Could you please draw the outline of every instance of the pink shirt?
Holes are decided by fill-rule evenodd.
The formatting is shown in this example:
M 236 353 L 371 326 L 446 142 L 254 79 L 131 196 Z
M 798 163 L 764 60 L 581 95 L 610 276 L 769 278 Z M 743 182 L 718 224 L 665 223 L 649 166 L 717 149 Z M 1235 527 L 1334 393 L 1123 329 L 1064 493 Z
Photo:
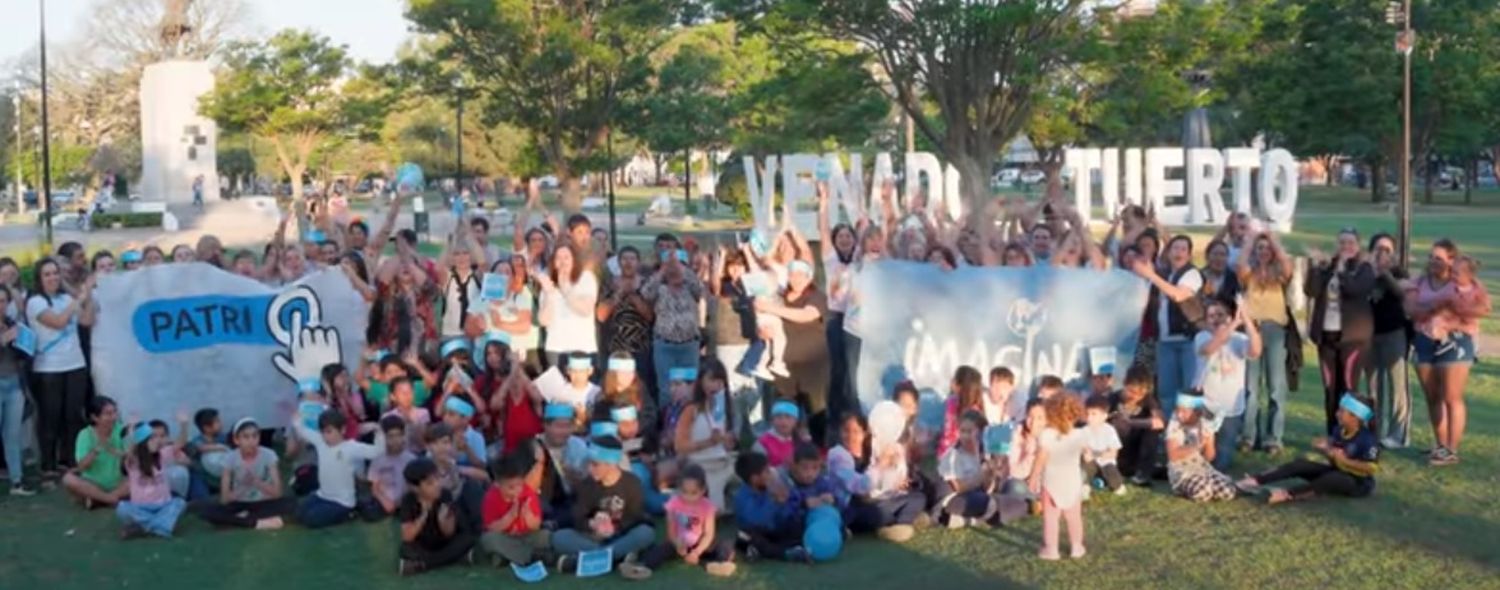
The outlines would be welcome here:
M 1455 281 L 1450 281 L 1435 289 L 1427 277 L 1421 277 L 1415 282 L 1415 310 L 1414 317 L 1418 331 L 1435 340 L 1445 340 L 1451 332 L 1460 332 L 1473 336 L 1479 333 L 1479 320 L 1490 312 L 1491 302 L 1483 283 L 1476 283 L 1467 287 L 1459 287 Z
M 712 501 L 706 495 L 695 501 L 684 500 L 679 494 L 671 498 L 665 505 L 669 526 L 675 528 L 677 536 L 685 546 L 691 548 L 697 545 L 706 531 L 706 523 L 715 518 L 716 510 Z
M 165 472 L 166 468 L 176 456 L 176 449 L 169 445 L 159 449 L 158 465 L 151 477 L 146 477 L 135 463 L 135 461 L 130 461 L 127 470 L 129 485 L 130 501 L 135 504 L 150 505 L 159 505 L 168 502 L 171 498 L 170 484 Z
M 759 436 L 758 443 L 764 450 L 769 462 L 772 467 L 781 467 L 787 465 L 792 460 L 794 445 L 794 438 L 783 438 L 772 431 Z

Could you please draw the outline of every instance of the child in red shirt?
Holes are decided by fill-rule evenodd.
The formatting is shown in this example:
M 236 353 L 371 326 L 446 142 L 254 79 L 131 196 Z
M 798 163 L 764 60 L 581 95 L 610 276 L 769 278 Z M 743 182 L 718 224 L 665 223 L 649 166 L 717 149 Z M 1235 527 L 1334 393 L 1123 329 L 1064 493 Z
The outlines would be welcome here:
M 485 494 L 481 509 L 484 532 L 480 540 L 481 547 L 490 557 L 492 563 L 498 567 L 510 564 L 525 566 L 541 558 L 541 553 L 550 548 L 550 534 L 541 527 L 542 515 L 541 502 L 537 491 L 526 485 L 524 479 L 530 468 L 531 458 L 524 449 L 505 455 L 495 464 L 493 478 L 495 482 Z

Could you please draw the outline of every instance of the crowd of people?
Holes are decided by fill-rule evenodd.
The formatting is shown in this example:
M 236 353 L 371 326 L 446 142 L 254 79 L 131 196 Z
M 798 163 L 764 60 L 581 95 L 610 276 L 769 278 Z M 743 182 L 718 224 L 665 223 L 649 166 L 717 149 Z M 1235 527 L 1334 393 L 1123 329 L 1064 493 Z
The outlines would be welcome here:
M 221 527 L 281 529 L 289 518 L 309 529 L 392 517 L 400 523 L 399 571 L 406 574 L 475 561 L 575 571 L 584 555 L 607 548 L 620 575 L 641 580 L 674 559 L 726 576 L 753 560 L 820 561 L 848 534 L 905 542 L 918 527 L 1004 526 L 1037 513 L 1043 517 L 1042 559 L 1060 559 L 1060 525 L 1066 524 L 1071 558 L 1085 556 L 1082 504 L 1094 493 L 1121 494 L 1162 479 L 1171 493 L 1196 501 L 1228 500 L 1292 478 L 1300 483 L 1265 491 L 1271 503 L 1373 493 L 1382 450 L 1408 446 L 1412 427 L 1407 362 L 1414 362 L 1435 435 L 1430 464 L 1455 465 L 1466 426 L 1464 394 L 1480 319 L 1491 310 L 1475 261 L 1447 239 L 1433 244 L 1424 273 L 1405 275 L 1392 237 L 1342 230 L 1332 256 L 1310 250 L 1305 282 L 1293 286 L 1296 265 L 1276 235 L 1237 213 L 1205 248 L 1201 267 L 1190 235 L 1169 232 L 1147 208 L 1124 206 L 1102 242 L 1066 204 L 1001 202 L 960 220 L 925 213 L 920 199 L 902 215 L 887 184 L 878 217 L 832 226 L 826 187 L 819 187 L 820 223 L 816 248 L 790 225 L 715 244 L 662 233 L 647 250 L 611 247 L 611 236 L 578 214 L 560 223 L 530 198 L 508 241 L 494 234 L 486 216 L 462 213 L 439 258 L 421 255 L 416 231 L 396 228 L 404 195 L 394 200 L 376 232 L 363 220 L 312 210 L 298 239 L 287 239 L 288 216 L 263 252 L 227 252 L 213 236 L 166 251 L 154 246 L 114 254 L 69 242 L 35 265 L 28 285 L 14 261 L 0 258 L 0 301 L 6 310 L 0 348 L 0 426 L 11 496 L 38 492 L 23 476 L 22 448 L 34 447 L 42 489 L 60 486 L 86 507 L 114 506 L 125 536 L 171 536 L 184 512 Z M 92 294 L 99 275 L 186 262 L 207 264 L 278 287 L 338 266 L 370 306 L 362 358 L 325 367 L 319 380 L 298 384 L 300 403 L 284 429 L 204 407 L 174 418 L 133 415 L 91 381 L 89 335 L 99 311 Z M 952 376 L 941 429 L 929 430 L 917 419 L 922 393 L 909 381 L 898 384 L 875 409 L 861 407 L 854 380 L 861 344 L 861 300 L 855 276 L 882 258 L 924 262 L 942 267 L 1037 265 L 1134 273 L 1151 285 L 1132 365 L 1094 367 L 1081 383 L 1046 374 L 1022 384 L 1010 367 L 959 367 Z M 1323 461 L 1296 460 L 1274 470 L 1231 478 L 1237 452 L 1283 453 L 1286 404 L 1300 367 L 1303 335 L 1287 294 L 1299 286 L 1312 301 L 1307 330 L 1321 369 L 1327 435 L 1311 442 Z M 27 329 L 36 335 L 30 354 L 14 344 Z M 734 525 L 734 535 L 718 534 L 718 517 Z M 22 419 L 34 407 L 34 433 Z

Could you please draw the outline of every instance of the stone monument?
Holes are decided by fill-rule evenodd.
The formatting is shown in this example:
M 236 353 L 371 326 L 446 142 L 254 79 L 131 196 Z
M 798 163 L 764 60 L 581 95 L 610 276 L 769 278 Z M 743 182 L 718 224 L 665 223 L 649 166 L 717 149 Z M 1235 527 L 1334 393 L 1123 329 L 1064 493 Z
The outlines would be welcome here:
M 178 58 L 151 64 L 144 69 L 140 90 L 143 170 L 140 193 L 144 200 L 162 202 L 169 206 L 192 205 L 195 180 L 201 177 L 204 203 L 217 200 L 220 186 L 216 163 L 217 127 L 213 121 L 200 115 L 198 111 L 199 99 L 213 90 L 215 82 L 213 71 L 207 61 Z M 178 50 L 183 37 L 193 32 L 186 15 L 192 0 L 169 0 L 159 30 L 165 46 Z

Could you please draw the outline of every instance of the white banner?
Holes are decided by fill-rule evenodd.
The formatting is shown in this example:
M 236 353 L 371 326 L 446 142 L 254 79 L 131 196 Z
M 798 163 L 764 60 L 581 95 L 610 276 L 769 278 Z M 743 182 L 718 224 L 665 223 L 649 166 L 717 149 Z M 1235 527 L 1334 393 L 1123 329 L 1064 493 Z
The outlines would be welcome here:
M 279 290 L 201 263 L 164 265 L 101 277 L 96 293 L 100 313 L 92 335 L 93 378 L 99 393 L 115 399 L 126 411 L 147 419 L 168 419 L 180 411 L 192 412 L 208 406 L 217 409 L 227 422 L 249 416 L 269 426 L 285 426 L 295 408 L 299 380 L 317 379 L 325 365 L 360 358 L 369 307 L 338 268 L 325 270 Z

